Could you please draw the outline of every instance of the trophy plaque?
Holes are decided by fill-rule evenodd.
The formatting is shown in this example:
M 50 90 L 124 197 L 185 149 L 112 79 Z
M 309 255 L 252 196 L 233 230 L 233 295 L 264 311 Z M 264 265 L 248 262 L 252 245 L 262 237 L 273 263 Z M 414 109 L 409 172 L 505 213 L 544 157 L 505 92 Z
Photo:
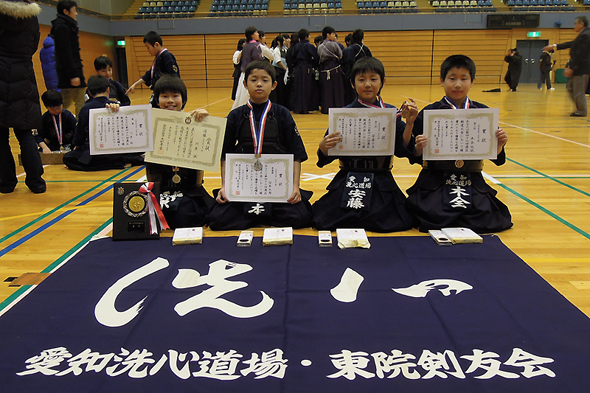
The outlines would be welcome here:
M 143 183 L 126 183 L 120 182 L 114 184 L 113 224 L 112 240 L 159 239 L 159 228 L 156 234 L 151 234 L 150 227 L 150 218 L 148 200 L 148 194 L 139 191 Z M 158 202 L 160 197 L 159 190 L 159 183 L 155 183 L 152 190 Z

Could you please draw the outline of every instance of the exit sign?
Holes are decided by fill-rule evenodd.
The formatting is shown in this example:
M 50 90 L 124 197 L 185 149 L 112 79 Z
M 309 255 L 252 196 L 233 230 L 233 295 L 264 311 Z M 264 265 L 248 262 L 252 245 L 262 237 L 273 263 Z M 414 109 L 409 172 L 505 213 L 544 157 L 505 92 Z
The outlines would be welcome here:
M 126 44 L 125 40 L 119 40 L 118 42 L 117 40 L 117 45 L 120 46 L 125 46 Z
M 527 33 L 527 37 L 532 38 L 539 38 L 541 36 L 541 32 L 537 31 L 533 31 L 535 32 L 529 32 Z

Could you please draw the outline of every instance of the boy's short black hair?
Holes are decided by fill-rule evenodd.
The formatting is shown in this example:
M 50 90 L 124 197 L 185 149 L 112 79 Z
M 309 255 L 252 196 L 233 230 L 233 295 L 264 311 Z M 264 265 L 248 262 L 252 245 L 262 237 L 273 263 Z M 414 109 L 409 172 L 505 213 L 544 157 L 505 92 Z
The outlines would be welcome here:
M 42 94 L 41 98 L 43 103 L 46 108 L 57 107 L 63 105 L 63 98 L 60 92 L 59 92 L 55 90 L 48 90 Z
M 244 71 L 245 75 L 244 80 L 246 81 L 253 70 L 258 69 L 265 71 L 269 74 L 271 78 L 273 83 L 276 81 L 276 73 L 274 68 L 269 61 L 262 60 L 257 60 L 249 63 Z
M 101 75 L 94 75 L 88 79 L 87 85 L 89 93 L 93 97 L 98 94 L 105 93 L 110 87 L 110 83 L 108 79 Z
M 361 29 L 357 29 L 353 31 L 351 38 L 351 44 L 362 44 L 362 42 L 364 38 L 364 31 Z
M 265 32 L 262 30 L 258 30 L 259 36 L 260 38 L 265 37 Z
M 246 41 L 243 37 L 241 40 L 240 38 L 237 44 L 237 49 L 235 50 L 241 51 L 243 49 L 243 45 L 244 45 Z
M 474 61 L 467 56 L 463 55 L 451 55 L 445 59 L 441 65 L 441 69 L 440 78 L 444 81 L 450 69 L 455 68 L 462 68 L 468 70 L 470 74 L 472 83 L 475 79 L 476 71 L 476 67 Z
M 151 32 L 146 33 L 143 40 L 143 43 L 148 43 L 152 46 L 155 46 L 155 43 L 160 43 L 158 44 L 163 45 L 163 42 L 161 37 L 158 33 L 154 31 L 149 31 Z
M 333 27 L 329 26 L 325 26 L 322 31 L 322 36 L 325 40 L 326 39 L 327 35 L 335 33 L 335 29 Z
M 351 70 L 350 80 L 354 87 L 354 83 L 356 75 L 371 72 L 377 73 L 381 77 L 382 85 L 385 80 L 385 73 L 383 63 L 378 59 L 374 57 L 363 57 L 355 62 Z
M 245 33 L 246 40 L 248 41 L 252 40 L 252 35 L 257 32 L 257 31 L 256 27 L 252 26 L 248 26 L 250 27 L 246 28 Z
M 310 34 L 308 30 L 303 28 L 298 31 L 298 36 L 300 41 L 305 40 Z
M 319 35 L 314 38 L 314 43 L 316 46 L 320 44 L 324 41 L 324 37 L 323 39 L 322 35 Z
M 348 47 L 349 46 L 352 40 L 352 34 L 350 33 L 346 35 L 345 39 L 345 43 Z
M 72 0 L 60 0 L 57 5 L 57 13 L 60 14 L 64 15 L 64 10 L 66 10 L 70 11 L 72 7 L 77 7 L 77 5 L 76 1 Z
M 111 60 L 106 56 L 98 56 L 94 61 L 94 67 L 96 71 L 99 71 L 107 68 L 107 66 L 113 67 L 113 64 Z
M 185 84 L 179 76 L 168 74 L 164 74 L 158 80 L 155 84 L 154 89 L 154 98 L 158 103 L 159 97 L 162 93 L 177 93 L 181 94 L 183 105 L 184 106 L 188 99 L 187 89 Z

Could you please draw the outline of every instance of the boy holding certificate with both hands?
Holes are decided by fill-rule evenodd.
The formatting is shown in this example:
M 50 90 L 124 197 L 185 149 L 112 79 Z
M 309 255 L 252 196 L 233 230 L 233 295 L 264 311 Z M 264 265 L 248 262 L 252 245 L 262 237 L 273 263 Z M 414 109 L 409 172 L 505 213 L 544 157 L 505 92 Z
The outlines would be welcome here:
M 206 222 L 206 216 L 215 201 L 207 192 L 203 186 L 203 170 L 192 169 L 146 162 L 147 181 L 160 183 L 160 204 L 167 222 L 171 229 L 203 226 Z M 187 101 L 187 90 L 183 81 L 175 75 L 163 75 L 156 83 L 154 87 L 154 101 L 160 109 L 182 111 Z M 202 108 L 191 111 L 189 115 L 199 122 L 204 120 L 208 116 L 208 112 Z
M 216 193 L 217 204 L 211 209 L 208 219 L 210 228 L 216 230 L 245 229 L 256 225 L 285 226 L 296 228 L 310 227 L 312 211 L 309 199 L 313 193 L 299 189 L 300 180 L 301 162 L 306 160 L 307 156 L 304 145 L 295 123 L 288 109 L 269 101 L 270 92 L 277 86 L 274 68 L 269 62 L 257 60 L 249 63 L 245 70 L 244 84 L 250 96 L 248 103 L 233 110 L 228 114 L 222 153 L 221 166 L 222 187 Z M 225 175 L 226 153 L 254 154 L 257 158 L 265 154 L 293 154 L 293 179 L 292 192 L 286 203 L 232 202 L 228 197 L 226 192 L 228 180 Z M 253 171 L 258 171 L 257 164 L 262 164 L 258 161 L 253 164 Z
M 425 232 L 432 229 L 439 229 L 447 227 L 467 227 L 479 233 L 498 232 L 512 227 L 511 216 L 507 206 L 495 197 L 497 192 L 486 183 L 482 175 L 483 160 L 429 161 L 422 161 L 422 153 L 428 142 L 427 138 L 423 135 L 424 123 L 424 111 L 436 109 L 454 109 L 487 108 L 484 104 L 472 101 L 467 96 L 475 78 L 475 64 L 469 57 L 462 55 L 452 55 L 442 62 L 440 80 L 446 94 L 443 99 L 427 106 L 422 110 L 415 121 L 414 130 L 416 146 L 416 158 L 412 161 L 422 163 L 423 167 L 415 184 L 407 190 L 408 195 L 406 206 L 420 221 L 419 230 Z M 506 159 L 504 147 L 508 139 L 506 132 L 499 127 L 495 135 L 497 139 L 497 158 L 491 161 L 498 165 L 504 164 Z
M 393 156 L 328 156 L 328 150 L 336 147 L 343 139 L 340 133 L 328 131 L 319 145 L 317 166 L 321 168 L 336 159 L 340 159 L 340 170 L 328 186 L 328 193 L 322 196 L 314 205 L 314 213 L 313 226 L 318 229 L 333 230 L 340 228 L 360 228 L 377 232 L 391 232 L 411 229 L 414 225 L 414 219 L 404 206 L 405 196 L 396 183 L 391 173 Z M 345 108 L 396 108 L 383 102 L 379 94 L 385 82 L 385 72 L 382 62 L 373 57 L 365 57 L 358 60 L 351 69 L 350 82 L 356 91 L 358 97 Z M 418 112 L 415 102 L 409 99 L 396 114 L 395 146 L 395 157 L 410 157 L 414 155 L 414 143 L 412 129 Z M 407 120 L 402 122 L 402 116 Z

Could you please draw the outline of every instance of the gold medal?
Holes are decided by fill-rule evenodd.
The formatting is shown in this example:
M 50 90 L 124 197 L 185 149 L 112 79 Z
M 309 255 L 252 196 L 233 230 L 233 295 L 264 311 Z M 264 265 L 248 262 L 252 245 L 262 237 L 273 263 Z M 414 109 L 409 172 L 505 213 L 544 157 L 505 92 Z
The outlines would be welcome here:
M 172 178 L 173 183 L 177 184 L 180 183 L 181 179 L 181 178 L 178 173 L 179 169 L 179 167 L 175 167 L 177 166 L 173 167 L 173 171 L 175 172 L 174 176 Z
M 458 168 L 462 168 L 464 165 L 464 161 L 460 159 L 455 161 L 455 166 Z
M 188 124 L 190 124 L 192 121 L 191 117 L 189 116 L 188 115 L 185 119 L 185 123 Z
M 142 194 L 137 191 L 133 191 L 126 195 L 123 201 L 123 209 L 127 215 L 131 217 L 138 218 L 144 215 L 147 211 L 147 195 Z

